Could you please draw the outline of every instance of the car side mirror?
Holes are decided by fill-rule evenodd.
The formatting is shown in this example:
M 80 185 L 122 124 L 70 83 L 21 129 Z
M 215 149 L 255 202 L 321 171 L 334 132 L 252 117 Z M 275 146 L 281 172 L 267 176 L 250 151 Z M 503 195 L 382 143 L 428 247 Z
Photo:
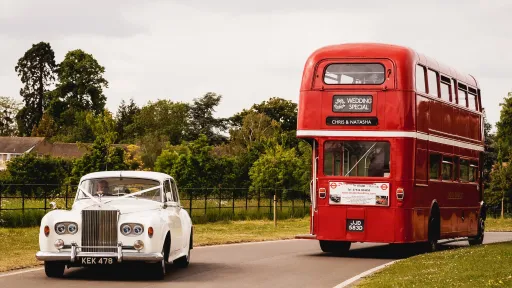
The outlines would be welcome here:
M 50 208 L 53 210 L 55 210 L 57 207 L 56 203 L 54 202 L 50 202 Z
M 166 201 L 171 201 L 168 199 L 172 199 L 172 193 L 170 192 L 166 192 Z

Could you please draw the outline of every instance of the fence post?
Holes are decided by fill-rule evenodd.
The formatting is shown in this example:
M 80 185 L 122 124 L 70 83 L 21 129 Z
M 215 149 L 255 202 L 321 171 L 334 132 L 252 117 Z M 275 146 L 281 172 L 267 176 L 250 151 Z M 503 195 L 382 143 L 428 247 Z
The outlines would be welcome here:
M 65 209 L 68 209 L 68 194 L 69 184 L 66 184 L 65 197 Z
M 46 214 L 47 200 L 47 195 L 48 197 L 47 193 L 47 189 L 45 189 L 44 192 L 44 211 Z
M 189 209 L 190 217 L 192 217 L 192 208 L 193 194 L 193 190 L 190 190 L 190 196 Z
M 246 213 L 248 209 L 248 188 L 246 191 Z
M 22 213 L 23 215 L 25 211 L 23 210 L 25 210 L 24 205 L 25 207 L 25 202 L 24 198 L 25 194 L 23 190 L 25 189 L 21 189 L 22 191 L 21 190 L 22 196 Z
M 277 227 L 277 218 L 276 211 L 277 201 L 277 197 L 275 193 L 274 195 L 274 227 Z
M 233 200 L 232 205 L 233 219 L 235 215 L 235 192 L 236 192 L 234 188 L 233 191 L 233 197 L 232 201 Z
M 272 215 L 272 201 L 273 203 L 272 197 L 269 197 L 269 214 Z
M 261 191 L 262 190 L 258 189 L 258 214 L 260 210 L 260 198 L 261 200 L 260 195 Z
M 207 203 L 208 197 L 207 199 L 208 195 L 208 190 L 206 190 L 205 195 L 205 202 L 204 209 L 205 207 L 204 214 L 205 216 L 207 213 Z
M 222 197 L 221 192 L 222 194 L 221 189 L 217 190 L 219 191 L 219 213 L 221 213 L 221 205 Z

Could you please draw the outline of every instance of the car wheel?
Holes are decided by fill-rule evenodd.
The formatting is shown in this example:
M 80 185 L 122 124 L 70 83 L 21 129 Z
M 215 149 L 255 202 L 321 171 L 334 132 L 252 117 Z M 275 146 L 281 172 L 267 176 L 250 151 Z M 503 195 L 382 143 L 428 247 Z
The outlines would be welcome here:
M 56 278 L 60 278 L 63 276 L 65 268 L 65 264 L 60 262 L 46 261 L 44 263 L 45 275 L 46 273 L 47 277 Z
M 158 280 L 162 280 L 165 276 L 166 272 L 166 261 L 165 256 L 164 257 L 161 261 L 151 264 L 151 270 L 154 278 Z M 162 247 L 162 255 L 165 255 L 165 251 L 165 247 Z
M 177 267 L 181 268 L 185 268 L 189 265 L 190 259 L 190 247 L 188 247 L 188 252 L 186 256 L 183 256 L 175 260 L 174 263 Z

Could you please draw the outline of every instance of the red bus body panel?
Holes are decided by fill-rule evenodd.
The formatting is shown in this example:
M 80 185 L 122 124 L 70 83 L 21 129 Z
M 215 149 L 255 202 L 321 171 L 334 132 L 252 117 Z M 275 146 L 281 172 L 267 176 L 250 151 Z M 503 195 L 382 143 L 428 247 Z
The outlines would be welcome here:
M 438 205 L 440 213 L 441 239 L 446 238 L 473 236 L 477 234 L 477 221 L 482 200 L 481 167 L 481 157 L 484 146 L 482 108 L 478 83 L 471 75 L 463 74 L 409 48 L 387 44 L 355 43 L 328 46 L 314 51 L 306 61 L 302 79 L 298 109 L 297 137 L 314 139 L 317 146 L 318 165 L 316 175 L 316 209 L 312 208 L 312 234 L 319 240 L 336 240 L 358 242 L 398 243 L 428 241 L 428 222 L 433 205 Z M 324 155 L 322 146 L 326 140 L 371 140 L 388 141 L 390 145 L 390 177 L 363 177 L 323 176 Z M 417 90 L 415 86 L 417 64 L 438 72 L 438 90 L 440 75 L 455 80 L 452 84 L 455 88 L 459 83 L 478 90 L 476 111 Z M 389 206 L 337 205 L 329 204 L 330 181 L 340 181 L 350 183 L 389 183 Z M 334 63 L 378 63 L 384 65 L 388 75 L 382 85 L 341 85 L 325 84 L 323 74 L 327 65 Z M 431 154 L 439 154 L 446 158 L 467 159 L 479 164 L 477 180 L 470 183 L 463 182 L 458 178 L 459 164 L 453 164 L 453 180 L 432 179 L 428 176 Z M 333 95 L 364 95 L 373 95 L 373 111 L 366 113 L 335 113 L 332 109 Z M 377 117 L 379 124 L 364 126 L 338 126 L 326 124 L 328 117 Z M 351 232 L 346 230 L 346 219 L 364 219 L 364 231 Z M 402 188 L 405 196 L 402 201 L 397 200 L 396 189 Z M 318 192 L 324 188 L 327 196 L 321 199 Z

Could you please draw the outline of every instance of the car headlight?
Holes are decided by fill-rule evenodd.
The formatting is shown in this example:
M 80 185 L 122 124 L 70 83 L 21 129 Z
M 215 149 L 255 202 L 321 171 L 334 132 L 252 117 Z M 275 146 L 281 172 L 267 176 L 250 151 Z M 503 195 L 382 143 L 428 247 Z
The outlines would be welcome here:
M 78 226 L 76 223 L 72 222 L 60 222 L 55 224 L 55 230 L 58 235 L 69 234 L 76 234 L 78 230 Z
M 144 227 L 142 224 L 134 223 L 125 223 L 120 226 L 121 233 L 125 236 L 137 236 L 141 235 L 144 231 Z

